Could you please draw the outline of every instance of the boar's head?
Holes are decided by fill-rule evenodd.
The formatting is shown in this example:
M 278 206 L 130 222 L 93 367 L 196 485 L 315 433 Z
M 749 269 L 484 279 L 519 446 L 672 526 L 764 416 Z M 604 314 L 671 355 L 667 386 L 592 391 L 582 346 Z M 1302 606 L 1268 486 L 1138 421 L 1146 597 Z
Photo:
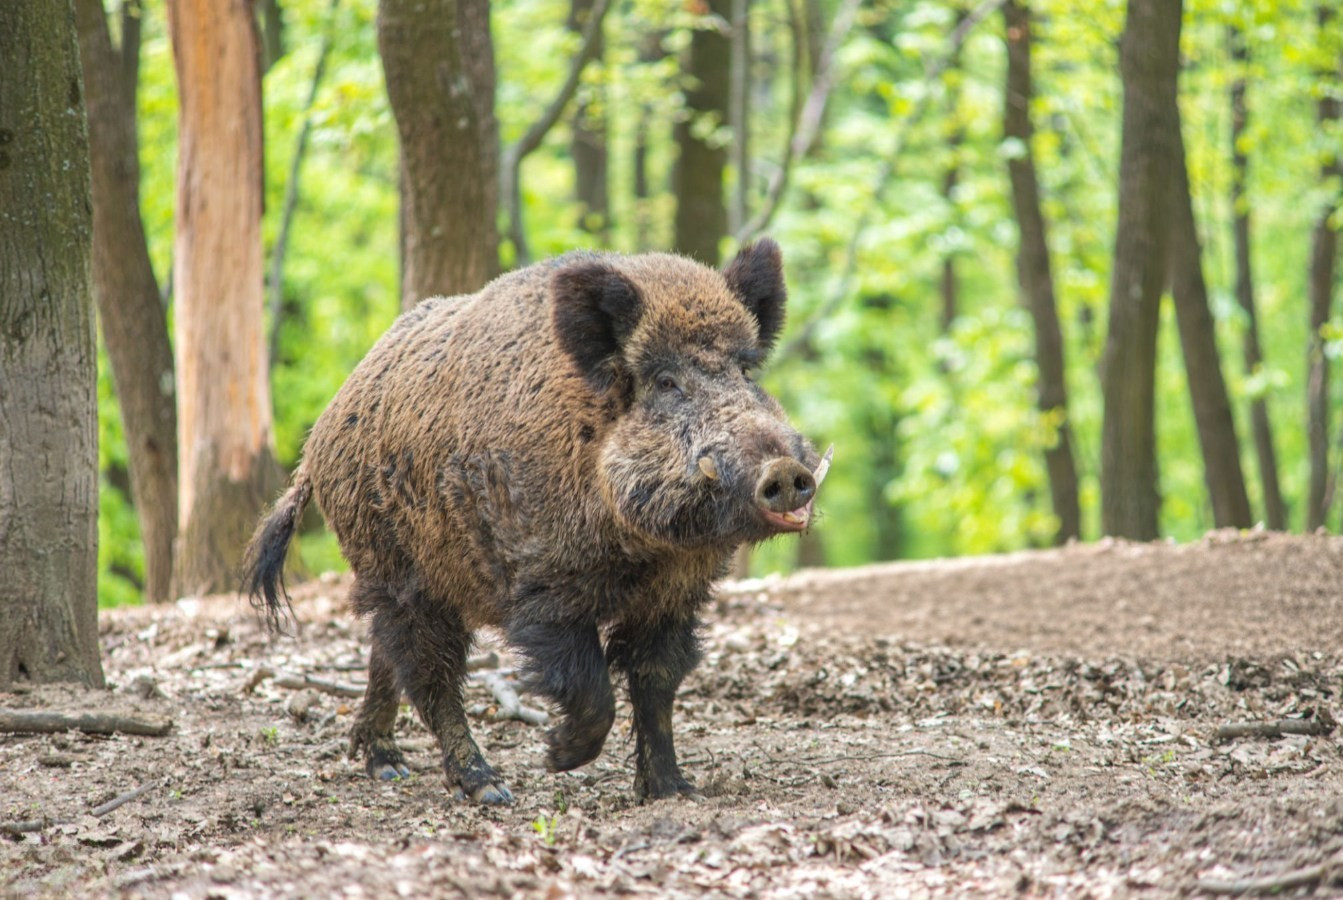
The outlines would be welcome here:
M 820 462 L 811 445 L 788 423 L 780 405 L 752 380 L 752 373 L 765 359 L 783 325 L 786 296 L 779 247 L 764 239 L 742 250 L 721 274 L 681 257 L 660 254 L 616 259 L 593 257 L 563 265 L 552 277 L 553 323 L 559 345 L 572 359 L 592 390 L 608 398 L 617 414 L 600 447 L 597 476 L 604 499 L 624 526 L 664 544 L 696 546 L 758 540 L 807 527 L 817 486 L 815 473 Z

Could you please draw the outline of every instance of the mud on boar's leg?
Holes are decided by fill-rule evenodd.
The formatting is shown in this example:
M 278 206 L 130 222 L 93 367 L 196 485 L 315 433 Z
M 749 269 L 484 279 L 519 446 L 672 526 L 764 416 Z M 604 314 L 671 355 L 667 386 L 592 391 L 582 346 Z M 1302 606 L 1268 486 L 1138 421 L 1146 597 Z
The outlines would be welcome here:
M 679 795 L 698 797 L 695 787 L 683 777 L 678 765 L 673 742 L 672 717 L 674 696 L 683 679 L 698 664 L 701 654 L 697 632 L 699 621 L 692 617 L 652 624 L 644 623 L 617 626 L 610 635 L 606 653 L 612 667 L 626 674 L 636 733 L 636 772 L 634 790 L 639 802 Z
M 470 731 L 464 707 L 462 689 L 472 636 L 451 604 L 438 598 L 428 598 L 417 587 L 403 592 L 398 600 L 374 610 L 371 623 L 372 638 L 394 665 L 397 683 L 410 699 L 427 728 L 437 737 L 443 756 L 443 767 L 449 784 L 477 803 L 488 805 L 511 804 L 513 797 L 501 778 L 484 759 Z
M 394 724 L 399 705 L 400 693 L 394 669 L 378 641 L 374 641 L 368 662 L 369 679 L 364 698 L 351 732 L 348 755 L 352 759 L 363 755 L 368 776 L 380 780 L 392 780 L 409 776 L 409 770 L 394 738 Z
M 554 702 L 559 708 L 562 718 L 546 735 L 548 747 L 547 764 L 551 771 L 567 771 L 586 764 L 598 756 L 614 721 L 615 703 L 608 670 L 595 623 L 580 621 L 557 623 L 525 622 L 508 627 L 508 641 L 525 658 L 524 677 L 528 689 Z

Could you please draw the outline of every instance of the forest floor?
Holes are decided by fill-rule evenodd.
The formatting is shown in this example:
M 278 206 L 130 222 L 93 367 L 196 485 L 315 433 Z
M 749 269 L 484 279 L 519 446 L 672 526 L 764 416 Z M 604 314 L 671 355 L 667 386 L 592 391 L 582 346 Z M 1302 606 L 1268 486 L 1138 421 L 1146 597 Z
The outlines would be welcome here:
M 364 629 L 344 608 L 345 580 L 319 579 L 296 590 L 297 634 L 269 637 L 241 599 L 225 597 L 104 613 L 101 635 L 109 692 L 81 693 L 54 687 L 0 696 L 0 705 L 171 717 L 166 737 L 0 734 L 0 833 L 0 878 L 4 896 L 277 897 L 695 895 L 793 897 L 1200 895 L 1247 888 L 1281 893 L 1343 892 L 1343 732 L 1328 733 L 1343 690 L 1343 538 L 1218 533 L 1184 546 L 1114 542 L 995 557 L 886 565 L 724 585 L 705 628 L 707 656 L 678 696 L 675 726 L 682 763 L 704 799 L 636 805 L 632 793 L 632 741 L 626 704 L 600 759 L 575 773 L 548 774 L 539 726 L 497 720 L 486 668 L 467 689 L 477 740 L 518 798 L 511 809 L 477 809 L 448 795 L 429 734 L 404 710 L 397 725 L 414 774 L 402 782 L 374 783 L 345 756 L 345 734 L 358 701 L 302 686 L 302 676 L 355 685 L 363 680 Z M 1221 725 L 1286 720 L 1320 734 L 1218 738 Z M 146 784 L 149 790 L 99 817 L 95 807 Z

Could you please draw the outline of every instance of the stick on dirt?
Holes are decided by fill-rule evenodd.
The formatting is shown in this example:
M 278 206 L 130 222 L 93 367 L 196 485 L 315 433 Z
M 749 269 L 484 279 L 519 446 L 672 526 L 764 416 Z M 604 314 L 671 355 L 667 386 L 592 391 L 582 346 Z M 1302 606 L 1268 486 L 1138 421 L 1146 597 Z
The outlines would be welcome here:
M 166 780 L 160 779 L 147 782 L 139 787 L 123 793 L 109 801 L 93 809 L 90 814 L 96 818 L 102 818 L 122 806 L 138 798 L 151 790 L 164 784 Z M 52 826 L 68 824 L 74 822 L 73 818 L 45 819 L 25 820 L 0 824 L 0 833 L 15 835 L 39 831 Z
M 1273 738 L 1288 735 L 1307 735 L 1312 736 L 1329 734 L 1333 729 L 1331 723 L 1317 720 L 1293 719 L 1284 719 L 1270 722 L 1248 722 L 1232 723 L 1218 727 L 1213 735 L 1218 742 L 1245 737 L 1266 737 Z
M 1196 890 L 1210 894 L 1231 896 L 1276 894 L 1300 887 L 1316 884 L 1325 880 L 1343 859 L 1336 856 L 1323 863 L 1271 876 L 1233 880 L 1203 879 L 1196 882 Z
M 167 734 L 172 727 L 172 719 L 157 716 L 135 717 L 109 713 L 70 713 L 0 708 L 0 733 L 56 733 L 75 730 L 87 733 L 106 734 L 119 733 L 158 737 Z
M 495 719 L 516 719 L 532 725 L 546 725 L 550 717 L 546 712 L 525 706 L 521 702 L 516 692 L 498 672 L 484 671 L 473 674 L 490 690 L 498 704 L 498 710 L 495 714 Z

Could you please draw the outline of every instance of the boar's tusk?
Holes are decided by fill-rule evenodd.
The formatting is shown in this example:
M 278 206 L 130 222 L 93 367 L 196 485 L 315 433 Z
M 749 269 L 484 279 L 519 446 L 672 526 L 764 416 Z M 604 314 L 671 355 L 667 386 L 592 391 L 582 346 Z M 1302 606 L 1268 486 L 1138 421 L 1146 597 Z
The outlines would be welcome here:
M 719 474 L 715 463 L 711 456 L 705 456 L 698 459 L 698 467 L 705 477 L 711 480 L 718 480 Z
M 826 451 L 813 474 L 814 482 L 818 490 L 828 473 L 834 453 L 834 446 L 832 443 Z

